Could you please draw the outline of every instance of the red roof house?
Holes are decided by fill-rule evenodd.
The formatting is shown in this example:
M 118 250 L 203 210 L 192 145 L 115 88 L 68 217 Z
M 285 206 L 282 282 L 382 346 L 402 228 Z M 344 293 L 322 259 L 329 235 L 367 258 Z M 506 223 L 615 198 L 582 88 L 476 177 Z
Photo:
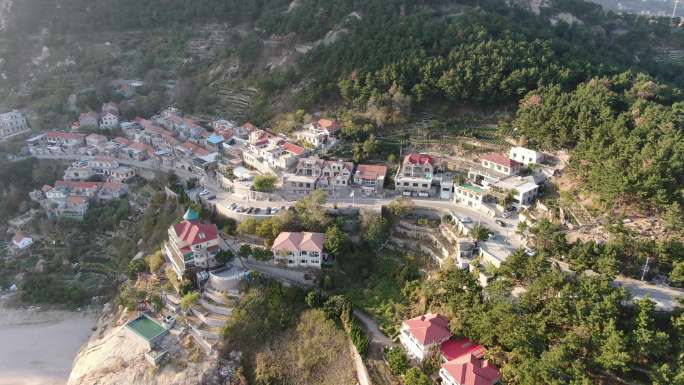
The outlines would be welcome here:
M 509 175 L 513 175 L 517 174 L 520 170 L 522 164 L 514 160 L 510 159 L 506 156 L 498 154 L 490 154 L 481 158 L 481 162 L 482 166 L 495 171 L 503 173 Z
M 439 314 L 428 313 L 405 321 L 402 324 L 400 335 L 400 341 L 405 348 L 409 356 L 422 361 L 433 346 L 438 346 L 452 336 L 449 327 L 449 321 L 443 316 Z
M 477 357 L 473 354 L 466 354 L 460 358 L 444 363 L 440 371 L 440 375 L 443 384 L 466 385 L 492 385 L 499 381 L 501 377 L 499 369 L 489 361 Z
M 413 153 L 405 156 L 403 163 L 406 164 L 411 164 L 415 165 L 418 164 L 427 164 L 434 165 L 434 160 L 431 155 L 423 154 Z

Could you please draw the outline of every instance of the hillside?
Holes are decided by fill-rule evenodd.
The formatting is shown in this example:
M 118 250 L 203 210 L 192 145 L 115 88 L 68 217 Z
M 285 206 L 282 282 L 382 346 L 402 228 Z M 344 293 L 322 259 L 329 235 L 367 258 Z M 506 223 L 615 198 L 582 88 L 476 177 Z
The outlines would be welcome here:
M 540 8 L 525 4 L 509 6 L 497 1 L 480 2 L 433 0 L 298 1 L 268 0 L 246 3 L 239 1 L 149 1 L 144 6 L 127 0 L 105 1 L 64 0 L 47 6 L 37 0 L 8 3 L 3 16 L 4 29 L 0 40 L 2 105 L 30 108 L 36 115 L 37 126 L 60 125 L 74 116 L 77 106 L 90 105 L 88 98 L 106 98 L 106 84 L 117 79 L 142 79 L 148 85 L 129 113 L 146 114 L 172 103 L 200 114 L 224 116 L 266 122 L 278 112 L 304 107 L 334 108 L 344 101 L 361 108 L 373 97 L 377 103 L 395 83 L 410 99 L 415 111 L 438 102 L 453 105 L 468 102 L 497 106 L 513 104 L 527 92 L 543 85 L 559 84 L 568 89 L 592 76 L 615 74 L 629 68 L 645 71 L 663 81 L 681 84 L 681 64 L 671 61 L 671 53 L 682 48 L 681 32 L 671 29 L 665 20 L 654 23 L 644 19 L 605 13 L 596 5 L 578 1 L 553 1 Z M 524 10 L 531 6 L 539 15 Z

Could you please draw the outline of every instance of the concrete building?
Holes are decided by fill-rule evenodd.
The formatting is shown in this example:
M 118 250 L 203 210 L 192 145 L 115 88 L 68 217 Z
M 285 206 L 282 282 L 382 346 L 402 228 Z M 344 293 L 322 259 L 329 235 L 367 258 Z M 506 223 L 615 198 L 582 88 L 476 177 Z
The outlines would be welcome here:
M 434 160 L 431 156 L 424 154 L 418 154 L 414 153 L 405 156 L 400 169 L 395 177 L 395 190 L 403 195 L 412 195 L 426 197 L 431 195 L 434 172 Z
M 469 207 L 475 209 L 479 209 L 483 202 L 486 192 L 483 188 L 469 183 L 465 183 L 461 185 L 457 185 L 454 189 L 454 202 L 463 206 Z
M 327 255 L 324 251 L 325 238 L 325 234 L 321 233 L 299 232 L 281 232 L 274 241 L 271 249 L 276 263 L 290 267 L 321 268 L 323 262 L 327 260 Z
M 24 115 L 18 110 L 12 110 L 12 111 L 0 114 L 0 138 L 2 138 L 16 134 L 22 132 L 29 130 L 28 122 Z
M 451 333 L 449 329 L 449 320 L 439 314 L 428 313 L 408 320 L 403 321 L 399 335 L 399 339 L 406 351 L 408 357 L 419 361 L 423 360 L 434 346 L 439 346 L 451 337 Z
M 219 251 L 219 239 L 217 226 L 213 224 L 204 224 L 200 222 L 198 214 L 189 208 L 183 217 L 183 221 L 172 226 L 168 230 L 168 240 L 163 247 L 163 251 L 179 278 L 182 278 L 186 270 L 191 268 L 208 269 L 218 266 L 215 258 Z
M 353 181 L 355 185 L 361 187 L 362 191 L 371 194 L 383 193 L 384 189 L 384 185 L 387 172 L 387 167 L 383 165 L 371 165 L 362 164 L 358 165 L 354 174 Z
M 524 165 L 535 164 L 541 164 L 544 159 L 544 154 L 540 152 L 530 149 L 523 147 L 512 147 L 509 152 L 509 158 Z

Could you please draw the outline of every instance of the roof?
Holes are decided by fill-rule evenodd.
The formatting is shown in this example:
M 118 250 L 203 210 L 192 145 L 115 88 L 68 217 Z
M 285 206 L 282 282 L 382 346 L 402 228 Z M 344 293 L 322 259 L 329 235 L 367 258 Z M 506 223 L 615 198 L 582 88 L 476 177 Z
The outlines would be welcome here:
M 13 238 L 13 242 L 17 244 L 24 240 L 24 239 L 28 239 L 31 240 L 31 237 L 27 236 L 21 232 L 17 232 Z
M 468 190 L 474 193 L 479 194 L 484 194 L 484 189 L 469 183 L 465 183 L 461 185 L 458 186 L 466 190 Z
M 434 160 L 430 155 L 424 154 L 413 153 L 405 156 L 403 163 L 405 164 L 409 163 L 410 164 L 428 164 L 432 165 L 434 164 Z
M 212 144 L 219 144 L 223 142 L 224 141 L 224 137 L 219 135 L 213 134 L 212 134 L 208 136 L 207 141 Z
M 203 224 L 196 221 L 187 221 L 187 220 L 174 225 L 174 230 L 178 238 L 185 243 L 192 245 L 203 243 L 216 239 L 218 236 L 218 231 L 216 225 L 212 224 Z
M 194 143 L 187 141 L 180 146 L 190 151 L 197 156 L 204 156 L 209 155 L 209 151 L 208 151 L 202 147 Z
M 301 232 L 281 232 L 274 241 L 271 250 L 274 251 L 280 251 L 297 252 L 301 251 L 316 252 L 322 252 L 324 247 L 325 238 L 325 234 L 321 233 Z
M 318 124 L 321 127 L 328 130 L 328 131 L 333 132 L 338 131 L 340 128 L 339 123 L 336 121 L 328 119 L 319 119 Z
M 305 153 L 306 149 L 303 147 L 297 145 L 290 142 L 286 142 L 282 144 L 282 148 L 286 151 L 291 153 L 295 155 L 301 155 Z
M 492 385 L 500 380 L 501 376 L 498 368 L 490 362 L 477 357 L 472 354 L 467 354 L 458 359 L 450 361 L 442 365 L 442 366 L 457 383 L 463 385 Z
M 383 165 L 371 165 L 359 164 L 356 171 L 362 179 L 376 179 L 380 176 L 384 177 L 387 172 L 387 167 Z
M 503 155 L 497 154 L 491 154 L 483 157 L 482 160 L 484 160 L 510 168 L 514 168 L 520 166 L 520 163 L 514 160 L 512 160 L 507 157 Z
M 451 339 L 441 344 L 440 350 L 446 361 L 449 361 L 460 358 L 466 355 L 472 354 L 479 358 L 485 357 L 484 356 L 486 349 L 482 346 L 473 342 L 467 338 L 463 338 L 459 339 Z
M 354 165 L 352 162 L 348 162 L 340 160 L 334 161 L 336 160 L 326 160 L 322 163 L 324 168 L 326 167 L 335 165 L 340 164 L 345 168 L 351 173 L 353 169 Z
M 84 196 L 80 196 L 72 195 L 68 197 L 67 198 L 67 202 L 71 204 L 83 204 L 87 202 L 88 198 Z
M 48 132 L 47 133 L 47 137 L 50 138 L 56 138 L 69 140 L 74 139 L 82 139 L 86 136 L 83 134 L 69 132 L 57 131 L 50 131 Z
M 404 321 L 404 325 L 408 327 L 409 331 L 418 342 L 425 346 L 441 341 L 450 337 L 451 333 L 449 329 L 449 322 L 447 318 L 439 314 L 428 313 L 428 314 L 423 315 Z
M 64 187 L 72 189 L 96 189 L 102 184 L 99 182 L 74 181 L 66 181 L 60 180 L 55 182 L 55 187 Z

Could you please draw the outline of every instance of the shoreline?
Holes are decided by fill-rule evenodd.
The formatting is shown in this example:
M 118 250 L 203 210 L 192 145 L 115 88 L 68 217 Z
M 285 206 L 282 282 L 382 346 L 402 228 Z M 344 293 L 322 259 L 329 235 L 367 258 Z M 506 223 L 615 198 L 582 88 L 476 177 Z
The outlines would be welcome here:
M 18 306 L 11 297 L 0 297 L 0 341 L 4 342 L 0 346 L 0 385 L 62 385 L 67 383 L 74 361 L 81 348 L 89 339 L 93 332 L 99 312 L 92 308 L 80 311 L 71 311 L 49 307 L 45 308 L 36 306 Z

